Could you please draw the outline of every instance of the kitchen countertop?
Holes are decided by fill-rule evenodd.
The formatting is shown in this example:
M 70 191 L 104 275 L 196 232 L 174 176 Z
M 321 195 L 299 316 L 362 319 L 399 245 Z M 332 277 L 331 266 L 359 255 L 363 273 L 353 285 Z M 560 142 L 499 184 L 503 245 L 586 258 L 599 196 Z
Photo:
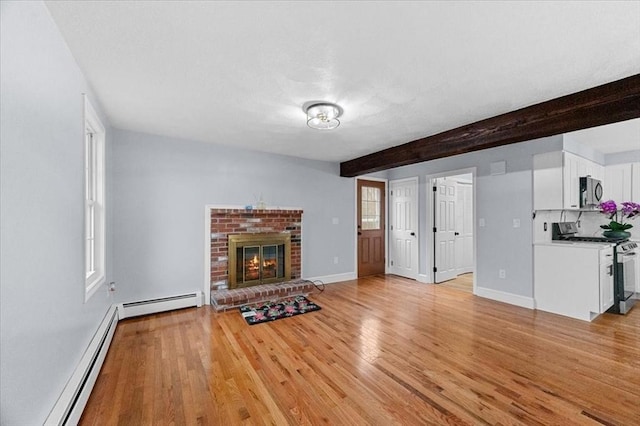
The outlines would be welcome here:
M 544 246 L 567 247 L 578 248 L 595 249 L 597 250 L 608 247 L 614 247 L 616 243 L 598 242 L 592 242 L 570 241 L 549 241 L 545 242 L 537 242 L 533 244 L 539 246 Z

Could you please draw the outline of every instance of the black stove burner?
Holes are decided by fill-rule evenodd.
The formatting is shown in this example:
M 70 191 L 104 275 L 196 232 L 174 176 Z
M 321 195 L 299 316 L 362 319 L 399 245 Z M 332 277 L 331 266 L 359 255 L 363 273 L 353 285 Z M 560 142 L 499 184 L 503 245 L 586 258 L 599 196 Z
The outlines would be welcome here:
M 604 237 L 590 236 L 576 236 L 578 229 L 576 223 L 572 222 L 560 222 L 558 223 L 552 223 L 552 240 L 583 242 L 611 243 L 618 244 L 627 241 L 626 239 L 616 239 Z
M 614 239 L 603 237 L 586 237 L 572 236 L 568 236 L 566 237 L 562 237 L 561 240 L 569 241 L 584 242 L 595 242 L 616 243 L 620 242 L 622 241 L 618 239 Z

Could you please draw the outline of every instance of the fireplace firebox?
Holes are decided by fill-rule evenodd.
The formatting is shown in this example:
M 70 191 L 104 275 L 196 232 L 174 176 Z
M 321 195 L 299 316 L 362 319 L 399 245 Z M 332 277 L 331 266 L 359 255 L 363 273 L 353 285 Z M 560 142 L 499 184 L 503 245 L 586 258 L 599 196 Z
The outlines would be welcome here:
M 258 234 L 228 235 L 229 252 L 229 280 L 228 285 L 230 289 L 250 287 L 256 285 L 286 281 L 291 280 L 291 236 L 287 233 L 262 233 Z

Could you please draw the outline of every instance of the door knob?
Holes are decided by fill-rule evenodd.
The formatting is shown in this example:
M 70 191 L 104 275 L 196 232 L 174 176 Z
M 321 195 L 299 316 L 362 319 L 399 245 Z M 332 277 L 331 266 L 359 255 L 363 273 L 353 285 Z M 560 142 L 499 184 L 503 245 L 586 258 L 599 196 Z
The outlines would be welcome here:
M 454 232 L 454 235 L 457 236 L 459 235 L 459 232 Z
M 416 235 L 415 232 L 411 232 L 410 234 L 411 236 L 415 236 Z
M 358 231 L 357 235 L 358 233 L 358 235 L 362 235 L 362 232 Z

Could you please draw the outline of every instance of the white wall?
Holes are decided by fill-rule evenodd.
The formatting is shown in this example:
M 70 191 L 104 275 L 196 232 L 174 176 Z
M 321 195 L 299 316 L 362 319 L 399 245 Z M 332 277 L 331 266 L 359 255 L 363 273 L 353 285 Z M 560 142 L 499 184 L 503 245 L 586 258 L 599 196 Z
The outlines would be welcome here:
M 427 192 L 425 176 L 475 167 L 477 172 L 474 184 L 476 191 L 476 222 L 474 226 L 477 241 L 476 266 L 476 274 L 477 286 L 528 298 L 533 297 L 532 232 L 532 157 L 535 153 L 562 150 L 562 136 L 555 136 L 431 161 L 389 170 L 387 175 L 389 179 L 398 179 L 419 175 L 420 183 L 419 193 L 420 197 L 420 274 L 426 274 L 428 256 L 432 256 L 431 248 L 426 245 L 426 236 L 431 226 L 427 219 L 426 202 Z M 497 161 L 506 161 L 506 174 L 490 176 L 490 164 Z M 506 269 L 506 279 L 500 279 L 498 275 L 498 269 Z M 513 219 L 521 219 L 521 228 L 513 228 Z M 486 227 L 478 227 L 479 218 L 485 219 Z
M 119 301 L 132 301 L 179 294 L 203 289 L 205 269 L 204 252 L 205 237 L 204 222 L 205 206 L 212 204 L 243 206 L 256 203 L 261 193 L 267 206 L 298 207 L 304 209 L 302 260 L 304 277 L 314 277 L 354 272 L 354 180 L 339 177 L 339 164 L 313 161 L 237 149 L 224 146 L 118 130 L 113 132 L 114 214 L 115 267 L 117 287 L 116 296 Z M 334 217 L 339 219 L 337 225 L 331 224 Z M 334 265 L 333 258 L 338 257 L 339 263 Z
M 571 133 L 563 135 L 563 150 L 570 152 L 597 163 L 604 166 L 606 157 L 607 156 L 599 151 L 594 149 L 587 145 L 581 143 L 573 137 Z
M 84 220 L 83 99 L 81 94 L 90 90 L 43 3 L 1 1 L 0 6 L 0 192 L 1 196 L 0 215 L 0 425 L 34 425 L 43 423 L 68 380 L 111 303 L 106 287 L 102 287 L 88 303 L 84 304 Z M 107 280 L 111 276 L 109 251 L 107 258 Z M 97 100 L 93 98 L 94 107 L 99 107 Z M 111 198 L 108 187 L 107 202 Z
M 608 154 L 605 155 L 605 165 L 625 164 L 630 163 L 636 162 L 640 162 L 640 148 L 639 150 Z

